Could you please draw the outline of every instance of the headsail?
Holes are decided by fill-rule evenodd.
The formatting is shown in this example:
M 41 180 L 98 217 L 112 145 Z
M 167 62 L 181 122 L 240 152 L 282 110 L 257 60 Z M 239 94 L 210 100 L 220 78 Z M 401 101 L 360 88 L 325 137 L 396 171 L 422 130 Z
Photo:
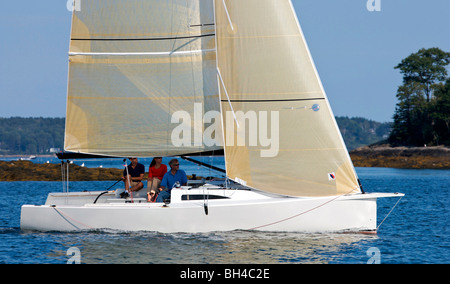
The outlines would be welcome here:
M 226 167 L 228 176 L 232 179 L 264 191 L 295 196 L 326 196 L 344 194 L 359 191 L 355 172 L 314 65 L 290 0 L 215 0 L 217 51 L 218 72 L 220 73 L 220 91 L 224 128 Z
M 213 5 L 212 1 L 196 0 L 151 0 L 147 1 L 135 0 L 124 1 L 116 0 L 83 0 L 79 11 L 74 10 L 70 48 L 69 78 L 65 141 L 65 150 L 91 154 L 119 156 L 161 156 L 208 151 L 223 148 L 216 145 L 221 143 L 203 143 L 201 136 L 212 121 L 211 117 L 205 122 L 202 115 L 206 113 L 219 113 L 218 92 L 217 88 Z M 183 131 L 184 137 L 177 137 L 179 131 Z M 177 133 L 177 127 L 181 128 Z

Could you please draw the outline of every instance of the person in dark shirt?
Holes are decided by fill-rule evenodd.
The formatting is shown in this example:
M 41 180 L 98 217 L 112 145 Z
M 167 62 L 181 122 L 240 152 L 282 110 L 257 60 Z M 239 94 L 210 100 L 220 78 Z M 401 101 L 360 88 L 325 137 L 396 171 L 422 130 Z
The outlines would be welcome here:
M 144 185 L 142 181 L 144 179 L 145 171 L 145 166 L 142 164 L 138 163 L 138 159 L 133 157 L 134 158 L 129 158 L 131 162 L 131 164 L 127 166 L 123 173 L 123 176 L 125 184 L 125 190 L 129 192 L 133 192 L 133 197 L 140 197 L 139 191 L 144 188 Z M 146 189 L 144 193 L 144 195 L 146 195 Z M 135 191 L 137 194 L 134 193 Z

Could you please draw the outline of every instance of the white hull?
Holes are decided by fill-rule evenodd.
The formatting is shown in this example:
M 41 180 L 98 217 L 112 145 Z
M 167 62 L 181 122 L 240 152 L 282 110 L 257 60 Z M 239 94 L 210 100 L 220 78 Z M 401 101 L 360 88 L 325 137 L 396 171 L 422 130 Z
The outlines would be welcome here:
M 267 196 L 258 192 L 246 190 L 227 190 L 216 188 L 190 189 L 185 188 L 172 190 L 172 202 L 166 207 L 160 203 L 149 203 L 135 199 L 133 204 L 123 199 L 115 199 L 112 192 L 102 197 L 96 205 L 92 203 L 100 192 L 60 194 L 50 194 L 46 204 L 41 206 L 27 205 L 22 206 L 21 221 L 21 230 L 56 231 L 101 230 L 108 229 L 126 231 L 155 231 L 164 233 L 187 232 L 202 232 L 244 230 L 279 231 L 314 232 L 369 231 L 376 230 L 377 222 L 377 210 L 376 199 L 383 197 L 398 197 L 402 194 L 360 194 L 336 197 L 304 198 L 280 197 Z M 182 196 L 188 196 L 201 196 L 200 200 L 182 200 Z M 203 199 L 203 194 L 208 194 L 209 199 L 206 203 Z M 215 197 L 227 198 L 225 199 L 211 199 Z M 205 208 L 207 203 L 207 215 Z

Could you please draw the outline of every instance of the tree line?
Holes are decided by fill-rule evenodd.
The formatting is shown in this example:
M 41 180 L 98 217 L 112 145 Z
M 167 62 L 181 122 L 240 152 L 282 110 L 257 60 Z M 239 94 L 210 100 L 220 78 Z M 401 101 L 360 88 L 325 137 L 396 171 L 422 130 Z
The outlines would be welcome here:
M 450 62 L 450 53 L 437 48 L 432 48 L 428 49 L 421 49 L 416 53 L 411 54 L 394 68 L 399 69 L 403 77 L 403 84 L 398 88 L 397 95 L 398 101 L 393 119 L 392 131 L 388 140 L 391 145 L 396 146 L 423 146 L 450 145 L 450 133 L 449 129 L 450 119 L 450 80 L 447 69 Z
M 0 155 L 20 155 L 25 154 L 29 155 L 44 154 L 49 154 L 50 148 L 58 148 L 63 149 L 64 137 L 65 118 L 29 118 L 14 117 L 10 118 L 0 118 Z M 374 143 L 387 138 L 391 127 L 391 123 L 381 123 L 362 118 L 335 117 L 349 150 L 362 146 Z
M 388 122 L 382 123 L 359 117 L 347 118 L 349 117 L 341 117 L 337 116 L 336 120 L 348 150 L 352 150 L 360 147 L 373 144 L 387 139 L 391 131 L 392 123 Z
M 63 118 L 31 118 L 13 117 L 11 118 L 0 118 L 0 154 L 5 155 L 28 154 L 49 154 L 49 150 L 52 148 L 63 148 L 64 135 L 65 119 Z

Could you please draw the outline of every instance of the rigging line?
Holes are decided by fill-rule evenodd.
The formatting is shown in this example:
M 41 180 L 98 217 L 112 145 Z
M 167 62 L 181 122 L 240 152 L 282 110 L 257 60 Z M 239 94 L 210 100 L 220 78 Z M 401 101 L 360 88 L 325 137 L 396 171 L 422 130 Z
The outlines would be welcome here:
M 94 228 L 81 222 L 75 219 L 64 213 L 58 209 L 57 210 L 56 206 L 51 207 L 58 213 L 60 214 L 60 216 L 70 224 L 76 228 L 77 229 L 81 229 L 73 223 L 71 221 L 75 222 L 89 229 L 93 229 Z
M 229 104 L 233 115 L 236 123 L 237 127 L 240 128 L 235 112 L 230 100 L 226 87 L 221 74 L 219 68 L 217 68 L 217 72 L 219 76 L 222 86 L 224 89 Z
M 168 104 L 168 113 L 171 114 L 172 100 L 172 56 L 170 56 L 169 59 L 169 83 Z M 173 34 L 174 25 L 173 24 L 174 3 L 172 0 L 171 4 L 170 25 L 170 33 Z M 167 131 L 166 134 L 166 152 L 169 152 L 169 131 Z M 169 115 L 167 117 L 167 125 L 170 126 L 171 122 L 171 116 Z M 178 35 L 174 38 L 175 40 L 172 44 L 172 50 L 174 49 L 177 38 L 178 40 Z
M 67 160 L 67 172 L 66 177 L 67 181 L 66 188 L 66 192 L 65 203 L 67 206 L 68 202 L 69 186 L 69 174 L 70 166 L 70 162 L 71 161 Z
M 195 55 L 191 54 L 191 59 L 190 63 L 191 71 L 191 75 L 193 90 L 194 102 L 195 102 L 197 97 L 196 90 L 197 90 L 196 86 L 194 60 L 194 56 Z M 189 45 L 189 52 L 193 53 L 192 52 L 192 46 L 193 45 L 189 44 L 197 40 L 195 39 L 193 39 L 182 45 L 176 49 L 174 51 L 178 50 L 182 48 L 187 45 Z M 191 21 L 190 17 L 190 13 L 187 13 L 187 20 L 189 24 Z M 186 0 L 186 7 L 189 7 L 189 0 Z M 188 31 L 189 35 L 191 35 L 191 31 L 189 28 Z M 194 137 L 196 134 L 194 130 L 194 132 Z M 195 110 L 195 105 L 194 107 L 194 112 Z M 194 124 L 195 126 L 195 121 Z
M 345 195 L 349 194 L 355 190 L 359 188 L 358 186 L 347 193 L 340 195 L 332 199 L 327 201 L 324 203 L 305 211 L 293 216 L 271 223 L 248 229 L 250 230 L 254 230 L 269 226 L 284 222 L 288 220 L 293 219 L 300 216 L 308 213 L 320 208 L 321 207 L 334 201 Z
M 225 0 L 222 1 L 224 6 L 227 17 L 232 31 L 234 31 L 234 27 L 231 20 L 229 13 L 229 12 L 226 5 Z
M 61 162 L 61 175 L 62 179 L 61 181 L 62 187 L 62 191 L 65 192 L 65 165 L 63 159 Z
M 243 100 L 237 99 L 229 100 L 227 101 L 236 102 L 286 102 L 301 101 L 320 100 L 325 100 L 325 98 L 307 98 L 305 99 L 281 99 L 263 100 Z M 221 102 L 225 102 L 228 100 L 221 100 Z
M 99 39 L 101 38 L 96 39 L 88 38 L 73 38 L 70 40 L 75 41 L 150 41 L 171 40 L 186 39 L 199 38 L 213 36 L 215 36 L 215 32 L 211 34 L 207 34 L 188 36 L 175 37 L 155 38 L 107 38 Z
M 378 231 L 379 228 L 383 223 L 389 216 L 393 211 L 398 204 L 402 199 L 405 196 L 401 196 L 399 199 L 387 215 L 383 220 L 377 227 L 376 230 Z
M 211 169 L 209 170 L 214 170 L 222 173 L 226 173 L 226 170 L 220 168 L 212 165 L 212 163 L 210 164 L 205 163 L 191 158 L 187 156 L 180 156 L 181 159 L 197 164 L 197 165 L 205 167 Z
M 67 164 L 67 172 L 66 176 L 67 182 L 66 189 L 68 195 L 69 192 L 69 174 L 70 166 L 70 162 L 68 159 Z

